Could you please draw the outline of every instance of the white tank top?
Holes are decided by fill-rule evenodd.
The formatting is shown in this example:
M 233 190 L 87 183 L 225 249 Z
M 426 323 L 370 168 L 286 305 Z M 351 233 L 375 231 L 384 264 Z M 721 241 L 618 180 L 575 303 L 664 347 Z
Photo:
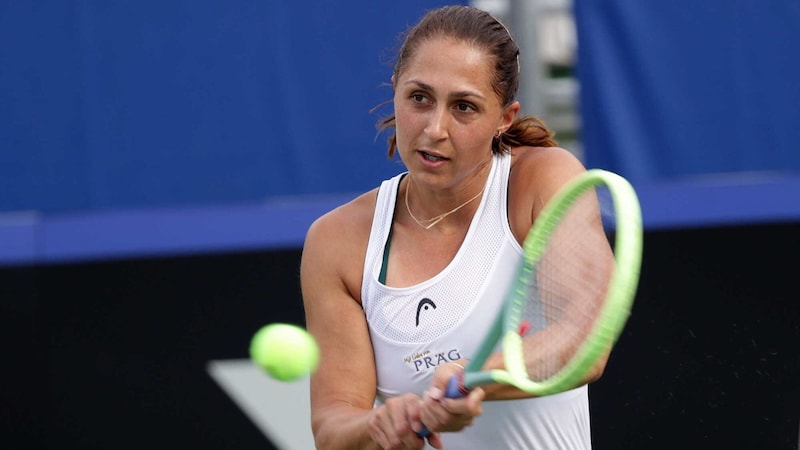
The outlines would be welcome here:
M 390 237 L 399 183 L 405 173 L 383 182 L 379 190 L 367 251 L 362 286 L 362 304 L 368 323 L 375 355 L 378 385 L 377 404 L 386 398 L 408 392 L 422 395 L 427 388 L 437 365 L 463 358 L 470 359 L 477 350 L 502 304 L 503 296 L 512 281 L 522 250 L 512 233 L 507 218 L 507 190 L 511 156 L 494 156 L 485 192 L 461 246 L 454 258 L 442 271 L 430 279 L 413 286 L 401 288 L 389 287 L 379 281 L 387 242 Z M 469 449 L 591 449 L 587 390 L 586 386 L 564 393 L 541 398 L 509 401 L 485 402 L 483 415 L 470 427 L 461 432 L 442 434 L 446 448 Z

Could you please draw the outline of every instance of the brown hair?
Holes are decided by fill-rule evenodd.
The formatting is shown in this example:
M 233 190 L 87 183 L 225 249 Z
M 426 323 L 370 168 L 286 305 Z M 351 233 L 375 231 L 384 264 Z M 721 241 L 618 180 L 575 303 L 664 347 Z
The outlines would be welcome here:
M 393 69 L 393 76 L 397 79 L 406 68 L 407 64 L 421 44 L 430 39 L 446 37 L 464 41 L 484 50 L 494 62 L 492 87 L 504 106 L 508 106 L 514 101 L 518 90 L 520 74 L 519 59 L 519 50 L 507 28 L 489 13 L 469 6 L 446 6 L 428 12 L 418 23 L 407 31 Z M 524 116 L 514 120 L 510 128 L 499 137 L 492 140 L 492 152 L 496 154 L 507 152 L 515 146 L 553 147 L 557 145 L 553 138 L 554 133 L 548 129 L 542 121 L 534 116 Z M 395 128 L 395 116 L 393 114 L 380 120 L 377 125 L 380 131 Z M 394 133 L 389 139 L 389 157 L 393 157 L 396 149 L 396 137 Z

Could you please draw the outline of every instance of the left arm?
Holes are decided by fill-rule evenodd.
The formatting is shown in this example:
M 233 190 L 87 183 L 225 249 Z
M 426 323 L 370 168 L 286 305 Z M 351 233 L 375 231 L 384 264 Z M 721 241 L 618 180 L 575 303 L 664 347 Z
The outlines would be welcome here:
M 509 220 L 512 231 L 521 246 L 529 230 L 541 211 L 554 195 L 570 181 L 586 170 L 577 158 L 566 150 L 558 148 L 516 148 L 509 181 Z M 582 272 L 576 277 L 583 279 L 609 273 L 613 266 L 613 256 L 601 224 L 599 208 L 596 203 L 587 202 L 583 207 L 591 208 L 591 214 L 597 218 L 589 230 L 581 230 L 582 236 L 596 238 L 601 257 L 592 260 L 588 265 L 576 268 Z M 564 320 L 556 320 L 545 312 L 548 317 L 548 326 L 533 335 L 526 337 L 526 345 L 537 346 L 536 342 L 546 342 L 550 336 L 565 333 L 564 328 L 575 327 L 576 323 Z M 482 386 L 486 400 L 502 400 L 528 398 L 533 396 L 512 386 L 500 384 Z M 587 298 L 587 294 L 580 285 L 565 285 L 563 295 L 573 300 L 565 308 L 583 309 L 590 302 L 595 302 L 596 298 Z M 527 352 L 527 367 L 535 367 L 538 361 L 544 359 L 567 358 L 574 352 L 575 346 L 569 346 L 554 350 L 550 350 L 551 354 L 544 355 L 540 352 Z M 592 382 L 600 378 L 605 368 L 610 351 L 610 347 L 575 387 Z M 505 367 L 502 352 L 497 352 L 489 357 L 483 366 L 483 370 L 501 369 Z M 445 370 L 436 373 L 431 386 L 443 390 L 452 374 Z M 541 264 L 554 263 L 562 259 L 554 252 L 543 260 Z M 576 317 L 581 315 L 566 313 L 565 317 Z M 557 350 L 561 355 L 553 355 Z

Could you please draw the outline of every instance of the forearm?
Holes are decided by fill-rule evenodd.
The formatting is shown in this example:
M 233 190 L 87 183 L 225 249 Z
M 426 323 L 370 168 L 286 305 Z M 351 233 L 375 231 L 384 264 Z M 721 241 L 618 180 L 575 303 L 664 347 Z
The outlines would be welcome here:
M 368 423 L 374 411 L 356 408 L 348 405 L 331 407 L 314 415 L 312 423 L 317 450 L 380 450 L 380 447 L 371 438 L 368 429 Z
M 548 379 L 567 364 L 574 356 L 583 341 L 579 339 L 565 341 L 562 336 L 581 336 L 582 332 L 576 331 L 574 324 L 562 321 L 550 325 L 534 334 L 525 337 L 523 357 L 531 380 L 538 381 Z M 534 396 L 523 391 L 513 386 L 502 384 L 483 385 L 487 401 L 529 398 Z M 604 370 L 609 353 L 610 345 L 582 378 L 568 388 L 575 388 L 590 383 L 600 378 Z M 484 365 L 482 370 L 499 369 L 505 369 L 505 364 L 502 352 L 497 352 L 489 357 Z M 543 371 L 544 367 L 551 367 L 551 371 Z M 552 345 L 553 342 L 559 342 L 559 345 Z

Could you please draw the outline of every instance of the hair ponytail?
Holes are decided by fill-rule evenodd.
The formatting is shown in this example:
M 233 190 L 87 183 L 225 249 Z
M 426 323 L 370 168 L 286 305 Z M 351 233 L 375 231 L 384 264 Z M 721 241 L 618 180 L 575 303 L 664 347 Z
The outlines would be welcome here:
M 496 154 L 507 152 L 514 147 L 528 146 L 533 147 L 556 147 L 557 143 L 554 138 L 555 133 L 546 127 L 545 123 L 534 116 L 526 116 L 515 119 L 510 128 L 505 132 L 500 135 L 499 139 L 492 140 L 492 151 Z

